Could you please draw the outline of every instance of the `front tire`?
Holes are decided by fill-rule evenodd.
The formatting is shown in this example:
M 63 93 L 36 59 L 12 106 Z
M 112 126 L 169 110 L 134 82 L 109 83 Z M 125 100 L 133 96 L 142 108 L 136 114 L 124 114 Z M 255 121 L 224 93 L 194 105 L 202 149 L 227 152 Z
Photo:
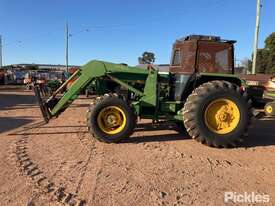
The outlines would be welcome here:
M 104 142 L 109 143 L 116 143 L 120 141 L 125 138 L 129 137 L 133 132 L 136 125 L 136 116 L 131 107 L 121 98 L 115 94 L 105 94 L 105 95 L 97 98 L 91 105 L 88 111 L 87 116 L 87 123 L 90 133 L 97 139 Z
M 183 121 L 189 135 L 196 140 L 209 146 L 213 146 L 218 148 L 223 147 L 234 147 L 243 140 L 243 137 L 247 135 L 248 126 L 250 122 L 251 115 L 250 115 L 248 103 L 241 93 L 239 87 L 229 82 L 223 81 L 213 81 L 204 84 L 194 90 L 190 96 L 188 97 L 183 110 Z

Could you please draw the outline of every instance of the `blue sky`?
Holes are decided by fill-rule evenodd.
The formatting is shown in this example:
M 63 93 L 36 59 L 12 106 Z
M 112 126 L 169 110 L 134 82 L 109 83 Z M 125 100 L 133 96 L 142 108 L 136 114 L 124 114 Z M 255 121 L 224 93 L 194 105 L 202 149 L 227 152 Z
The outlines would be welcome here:
M 64 30 L 66 19 L 68 20 L 71 34 L 70 43 L 69 63 L 81 65 L 92 59 L 99 59 L 119 63 L 123 62 L 133 65 L 137 65 L 137 58 L 145 51 L 153 51 L 156 55 L 156 63 L 169 63 L 172 45 L 175 39 L 191 34 L 204 34 L 219 35 L 225 39 L 233 39 L 239 41 L 236 45 L 236 53 L 237 59 L 251 57 L 255 24 L 256 0 L 150 0 L 71 0 L 0 0 L 0 32 L 4 40 L 4 64 L 27 63 L 41 63 L 64 64 Z M 266 36 L 275 31 L 275 0 L 262 0 L 263 5 L 261 18 L 260 47 L 264 46 L 264 40 Z

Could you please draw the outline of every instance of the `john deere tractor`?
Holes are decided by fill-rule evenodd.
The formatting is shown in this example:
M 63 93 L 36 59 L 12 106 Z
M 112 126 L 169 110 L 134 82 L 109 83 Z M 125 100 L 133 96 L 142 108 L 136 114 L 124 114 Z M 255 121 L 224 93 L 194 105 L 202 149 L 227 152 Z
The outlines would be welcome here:
M 171 62 L 169 72 L 159 72 L 153 65 L 148 65 L 147 70 L 136 67 L 131 67 L 124 64 L 116 64 L 100 61 L 91 61 L 77 70 L 48 100 L 42 100 L 38 88 L 34 88 L 36 93 L 44 119 L 48 122 L 51 118 L 60 115 L 77 98 L 80 91 L 92 82 L 95 86 L 97 97 L 93 100 L 87 111 L 87 126 L 92 136 L 101 141 L 109 143 L 115 143 L 127 138 L 133 133 L 137 123 L 137 118 L 148 119 L 155 121 L 172 121 L 186 130 L 191 137 L 204 144 L 215 147 L 233 147 L 239 144 L 247 134 L 248 127 L 252 115 L 245 82 L 234 75 L 234 41 L 228 40 L 223 40 L 219 37 L 212 36 L 192 35 L 176 41 L 173 46 Z M 69 89 L 61 96 L 56 95 L 72 79 L 76 79 Z

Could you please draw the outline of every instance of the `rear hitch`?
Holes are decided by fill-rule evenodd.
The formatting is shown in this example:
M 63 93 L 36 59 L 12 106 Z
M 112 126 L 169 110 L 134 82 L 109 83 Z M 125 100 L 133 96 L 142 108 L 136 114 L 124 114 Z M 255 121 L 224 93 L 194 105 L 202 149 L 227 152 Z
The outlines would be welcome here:
M 41 91 L 38 85 L 34 86 L 34 92 L 36 97 L 38 101 L 39 106 L 44 119 L 46 123 L 48 123 L 51 117 L 50 112 L 47 106 L 43 100 L 41 96 Z

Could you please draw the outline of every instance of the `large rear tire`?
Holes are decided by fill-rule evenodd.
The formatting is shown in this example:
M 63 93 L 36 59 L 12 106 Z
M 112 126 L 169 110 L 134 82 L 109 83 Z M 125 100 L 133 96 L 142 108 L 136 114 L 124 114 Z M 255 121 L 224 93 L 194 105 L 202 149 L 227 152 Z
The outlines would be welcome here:
M 194 90 L 190 96 L 188 97 L 183 109 L 183 121 L 189 135 L 196 140 L 206 145 L 220 148 L 221 147 L 235 147 L 238 143 L 242 142 L 244 137 L 247 136 L 248 126 L 249 125 L 251 116 L 248 102 L 242 94 L 238 86 L 229 82 L 223 81 L 214 81 L 203 84 Z
M 134 131 L 135 126 L 136 128 L 136 123 L 137 119 L 135 114 L 132 109 L 122 98 L 115 94 L 105 94 L 104 96 L 100 96 L 91 104 L 89 109 L 87 113 L 87 123 L 90 133 L 97 139 L 104 142 L 109 143 L 116 143 L 120 141 L 125 138 L 129 137 Z

